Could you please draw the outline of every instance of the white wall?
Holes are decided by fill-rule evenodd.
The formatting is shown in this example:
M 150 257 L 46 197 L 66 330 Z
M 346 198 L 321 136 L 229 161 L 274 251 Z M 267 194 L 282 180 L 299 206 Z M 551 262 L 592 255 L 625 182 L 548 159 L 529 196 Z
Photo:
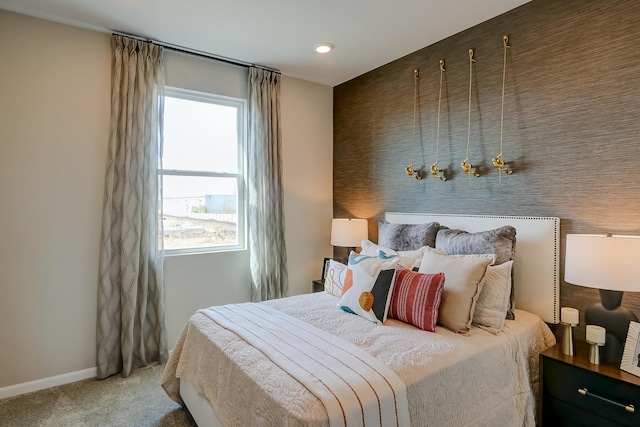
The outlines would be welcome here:
M 98 256 L 110 106 L 110 36 L 2 11 L 0 13 L 0 388 L 94 367 Z M 282 89 L 285 206 L 291 294 L 311 291 L 311 280 L 320 274 L 321 258 L 330 254 L 328 229 L 332 213 L 332 88 L 285 77 Z M 185 321 L 198 307 L 249 300 L 250 284 L 247 250 L 223 253 L 168 257 L 165 262 L 166 320 L 170 347 L 174 343 Z M 167 84 L 240 97 L 246 93 L 246 70 L 182 54 L 166 53 Z
M 285 196 L 285 219 L 290 295 L 310 292 L 312 288 L 311 280 L 321 278 L 323 257 L 331 257 L 333 248 L 330 244 L 331 220 L 333 216 L 333 143 L 333 92 L 332 88 L 285 76 L 282 81 L 282 97 L 281 108 L 283 119 L 283 176 Z
M 0 387 L 95 366 L 95 344 L 98 256 L 110 109 L 110 47 L 108 35 L 89 32 L 0 11 L 0 167 Z

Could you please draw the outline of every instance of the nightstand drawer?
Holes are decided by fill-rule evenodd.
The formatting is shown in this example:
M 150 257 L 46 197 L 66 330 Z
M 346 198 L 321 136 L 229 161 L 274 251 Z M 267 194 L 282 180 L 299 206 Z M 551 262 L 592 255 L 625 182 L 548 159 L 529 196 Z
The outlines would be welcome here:
M 549 398 L 544 401 L 545 409 L 545 413 L 542 420 L 542 427 L 560 427 L 619 427 L 620 424 L 568 404 L 560 400 Z
M 543 391 L 548 397 L 560 400 L 569 405 L 627 426 L 640 426 L 640 387 L 621 381 L 578 367 L 549 358 L 543 358 Z M 633 405 L 635 412 L 630 412 L 624 408 L 628 405 Z

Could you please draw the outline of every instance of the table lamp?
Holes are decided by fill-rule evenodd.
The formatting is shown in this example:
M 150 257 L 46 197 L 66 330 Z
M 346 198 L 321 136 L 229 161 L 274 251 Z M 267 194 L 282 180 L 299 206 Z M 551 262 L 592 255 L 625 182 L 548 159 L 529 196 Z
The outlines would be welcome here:
M 572 284 L 599 289 L 601 302 L 590 306 L 585 312 L 585 324 L 602 326 L 606 331 L 606 341 L 603 348 L 605 361 L 620 364 L 630 321 L 638 321 L 636 314 L 621 306 L 624 291 L 640 292 L 640 236 L 568 234 L 566 242 L 565 273 L 564 281 Z
M 331 238 L 331 245 L 341 247 L 345 247 L 347 251 L 346 259 L 348 260 L 348 257 L 351 251 L 355 250 L 356 247 L 361 245 L 361 240 L 368 238 L 368 225 L 366 219 L 332 219 Z

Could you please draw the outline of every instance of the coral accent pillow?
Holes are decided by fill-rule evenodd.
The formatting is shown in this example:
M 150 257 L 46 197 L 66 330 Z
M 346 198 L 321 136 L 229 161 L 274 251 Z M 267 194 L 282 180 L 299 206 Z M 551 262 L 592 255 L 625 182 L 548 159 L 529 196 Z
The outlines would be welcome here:
M 421 329 L 431 332 L 435 331 L 438 315 L 438 311 L 445 282 L 445 277 L 444 273 L 430 274 L 423 274 L 412 271 L 400 265 L 396 269 L 396 276 L 388 316 L 413 325 Z

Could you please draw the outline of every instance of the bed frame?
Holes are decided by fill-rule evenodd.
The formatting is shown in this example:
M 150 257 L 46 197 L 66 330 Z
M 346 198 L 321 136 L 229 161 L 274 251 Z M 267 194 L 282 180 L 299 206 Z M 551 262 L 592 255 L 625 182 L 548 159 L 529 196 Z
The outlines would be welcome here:
M 516 227 L 516 250 L 514 264 L 514 275 L 516 308 L 525 310 L 538 315 L 547 323 L 559 323 L 559 317 L 559 218 L 551 217 L 493 216 L 419 213 L 386 213 L 385 218 L 388 222 L 404 224 L 418 224 L 432 222 L 437 222 L 450 228 L 457 228 L 472 232 L 484 231 L 507 225 Z M 193 386 L 186 380 L 180 379 L 181 396 L 191 416 L 199 427 L 223 427 L 207 400 L 200 396 Z
M 386 213 L 385 218 L 389 223 L 416 224 L 437 222 L 450 228 L 456 228 L 471 232 L 485 231 L 507 225 L 516 227 L 516 246 L 514 264 L 515 303 L 517 308 L 536 314 L 546 322 L 555 324 L 559 323 L 559 237 L 560 219 L 553 217 L 494 216 L 416 213 Z

